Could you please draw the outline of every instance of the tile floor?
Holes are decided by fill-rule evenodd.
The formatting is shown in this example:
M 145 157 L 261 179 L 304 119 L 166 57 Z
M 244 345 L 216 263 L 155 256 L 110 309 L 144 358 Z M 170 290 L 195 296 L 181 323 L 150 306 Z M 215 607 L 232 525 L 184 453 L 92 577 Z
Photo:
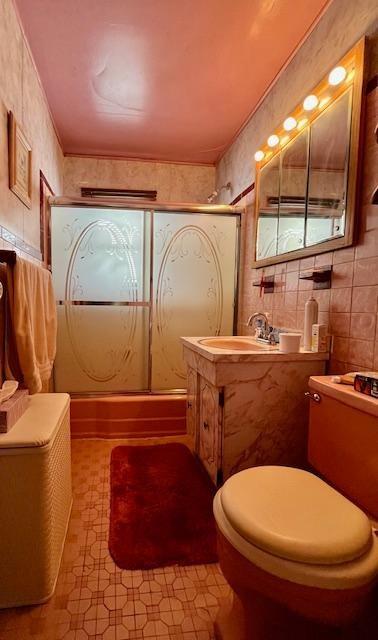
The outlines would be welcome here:
M 170 567 L 146 571 L 131 571 L 118 569 L 110 556 L 108 549 L 110 451 L 119 444 L 138 444 L 138 441 L 72 440 L 72 462 L 74 502 L 56 592 L 49 602 L 41 606 L 0 610 L 0 640 L 135 640 L 139 639 L 178 640 L 210 640 L 214 639 L 213 624 L 218 609 L 230 596 L 230 590 L 217 564 L 185 567 Z M 163 441 L 183 440 L 178 438 L 167 438 Z M 163 440 L 151 440 L 152 444 Z

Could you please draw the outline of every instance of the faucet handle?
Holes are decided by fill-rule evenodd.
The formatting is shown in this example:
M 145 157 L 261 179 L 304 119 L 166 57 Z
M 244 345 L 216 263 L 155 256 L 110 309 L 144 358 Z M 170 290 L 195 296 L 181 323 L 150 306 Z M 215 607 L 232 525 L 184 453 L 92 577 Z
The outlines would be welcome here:
M 269 326 L 269 332 L 268 339 L 271 344 L 278 344 L 279 341 L 279 337 L 280 329 L 276 328 L 272 326 Z

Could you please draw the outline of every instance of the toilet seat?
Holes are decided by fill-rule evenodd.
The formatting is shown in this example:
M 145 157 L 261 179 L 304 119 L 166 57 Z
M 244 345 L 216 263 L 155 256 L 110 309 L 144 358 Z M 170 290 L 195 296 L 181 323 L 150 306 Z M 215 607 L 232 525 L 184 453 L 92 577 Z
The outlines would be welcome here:
M 356 559 L 368 550 L 372 542 L 372 531 L 370 522 L 365 513 L 325 482 L 315 475 L 301 469 L 274 465 L 249 468 L 230 477 L 222 487 L 221 500 L 224 512 L 231 525 L 245 539 L 263 550 L 286 559 L 314 564 L 337 564 Z
M 358 508 L 329 487 L 336 495 L 331 497 L 319 483 L 329 486 L 312 474 L 307 474 L 316 480 L 305 478 L 306 472 L 300 470 L 281 467 L 271 467 L 273 473 L 262 471 L 270 467 L 256 467 L 233 475 L 217 493 L 214 500 L 214 515 L 219 529 L 232 546 L 249 561 L 267 572 L 280 578 L 299 584 L 326 589 L 349 589 L 371 583 L 378 574 L 378 540 L 373 534 L 368 518 Z M 292 481 L 307 483 L 307 487 L 312 486 L 317 497 L 327 495 L 329 501 L 328 511 L 322 520 L 322 526 L 326 516 L 330 516 L 333 522 L 337 521 L 329 511 L 330 507 L 336 507 L 336 513 L 352 513 L 353 522 L 350 530 L 348 522 L 342 522 L 343 527 L 348 527 L 347 544 L 343 546 L 341 555 L 335 548 L 335 542 L 342 541 L 342 529 L 339 523 L 337 535 L 330 535 L 332 552 L 325 553 L 326 546 L 323 538 L 320 547 L 316 542 L 327 528 L 323 526 L 315 530 L 308 558 L 305 552 L 306 545 L 310 539 L 311 526 L 300 529 L 299 542 L 300 550 L 295 559 L 287 555 L 295 556 L 294 546 L 295 536 L 287 536 L 289 540 L 285 540 L 284 532 L 288 514 L 279 518 L 279 499 L 283 505 L 282 514 L 285 514 L 285 505 L 293 504 L 293 500 L 302 495 L 300 505 L 304 504 L 304 491 L 298 491 L 298 487 L 289 490 L 289 474 Z M 252 501 L 252 487 L 255 494 L 261 490 L 257 488 L 257 476 L 261 478 L 265 472 L 265 488 L 270 487 L 269 501 L 276 505 L 276 510 L 265 509 L 268 503 L 266 492 L 262 491 L 260 501 Z M 245 515 L 245 504 L 255 504 L 249 515 Z M 319 516 L 319 501 L 312 496 L 309 505 L 314 499 Z M 366 521 L 369 528 L 368 544 L 366 544 Z M 346 553 L 350 558 L 345 561 L 341 560 Z M 320 557 L 326 557 L 328 562 L 320 562 Z M 353 510 L 349 512 L 349 506 L 355 508 L 358 514 Z M 340 502 L 339 498 L 348 503 L 347 505 Z

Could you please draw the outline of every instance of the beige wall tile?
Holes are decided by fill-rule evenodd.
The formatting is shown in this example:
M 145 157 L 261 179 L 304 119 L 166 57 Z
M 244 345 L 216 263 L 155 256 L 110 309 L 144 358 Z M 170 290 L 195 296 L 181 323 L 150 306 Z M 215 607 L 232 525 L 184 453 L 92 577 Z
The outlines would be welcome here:
M 376 312 L 378 308 L 378 286 L 364 286 L 362 287 L 354 287 L 352 291 L 352 312 Z
M 375 371 L 378 371 L 378 341 L 375 342 L 374 351 L 374 355 L 373 366 Z
M 333 266 L 332 277 L 332 288 L 348 287 L 352 286 L 353 278 L 353 262 L 345 262 L 347 263 L 337 264 Z
M 317 302 L 318 304 L 318 311 L 321 312 L 327 312 L 329 311 L 330 303 L 330 298 L 331 292 L 328 288 L 323 290 L 317 290 L 312 292 L 312 295 Z
M 349 341 L 347 338 L 339 337 L 334 337 L 333 342 L 333 349 L 332 356 L 337 360 L 344 362 L 346 362 L 348 358 L 349 346 Z
M 297 306 L 297 292 L 295 291 L 291 292 L 285 293 L 285 308 L 291 311 L 296 310 Z
M 305 258 L 300 260 L 300 269 L 299 269 L 301 272 L 314 267 L 315 265 L 315 257 L 313 256 L 311 257 Z
M 333 260 L 333 264 L 335 265 L 340 263 L 349 262 L 353 262 L 355 257 L 355 248 L 353 247 L 349 247 L 347 248 L 338 250 L 334 252 Z
M 369 201 L 369 204 L 365 204 L 362 208 L 361 213 L 361 217 L 365 226 L 366 231 L 370 231 L 370 230 L 378 228 L 378 215 L 377 206 L 372 204 Z
M 330 315 L 329 312 L 320 311 L 318 315 L 318 322 L 319 324 L 323 324 L 325 325 L 329 328 L 330 319 Z
M 356 339 L 350 339 L 349 341 L 348 362 L 352 363 L 358 367 L 363 367 L 372 368 L 373 362 L 374 347 L 374 343 L 371 339 L 371 341 Z
M 332 265 L 333 261 L 333 255 L 332 251 L 327 253 L 320 254 L 316 256 L 315 257 L 315 267 L 325 266 Z
M 342 337 L 348 337 L 350 332 L 350 313 L 330 313 L 330 331 L 332 335 Z
M 375 340 L 376 318 L 376 313 L 351 313 L 350 332 L 350 337 L 355 338 L 366 340 Z
M 331 289 L 330 306 L 330 312 L 350 312 L 351 306 L 351 300 L 352 288 L 342 288 L 338 289 Z
M 288 272 L 286 275 L 286 283 L 285 287 L 286 291 L 297 291 L 298 289 L 299 275 L 297 271 L 292 271 L 294 272 Z
M 306 280 L 299 278 L 298 285 L 298 286 L 299 291 L 312 291 L 313 287 L 313 282 L 310 280 Z
M 374 257 L 361 260 L 357 260 L 354 264 L 354 286 L 373 285 L 378 284 L 378 257 Z
M 330 369 L 332 373 L 341 375 L 345 373 L 350 370 L 345 362 L 342 362 L 331 356 L 329 363 Z
M 361 243 L 356 248 L 356 259 L 366 258 L 371 257 L 378 256 L 378 228 L 367 231 L 368 232 L 364 233 L 360 241 Z M 377 160 L 377 167 L 378 165 L 378 158 Z
M 298 260 L 294 260 L 292 261 L 287 262 L 289 263 L 285 263 L 287 273 L 288 272 L 295 271 L 299 271 L 300 263 L 300 261 Z
M 305 291 L 298 291 L 297 304 L 298 309 L 300 310 L 304 310 L 305 306 L 305 305 L 308 300 L 312 295 L 313 292 Z

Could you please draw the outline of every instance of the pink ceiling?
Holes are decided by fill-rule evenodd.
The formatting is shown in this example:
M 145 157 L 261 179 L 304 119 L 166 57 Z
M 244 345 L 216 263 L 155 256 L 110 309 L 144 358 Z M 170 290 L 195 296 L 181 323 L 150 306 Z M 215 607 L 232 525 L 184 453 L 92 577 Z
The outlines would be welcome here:
M 64 149 L 66 153 L 119 156 L 178 161 L 213 163 L 220 157 L 277 74 L 316 20 L 329 0 L 189 0 L 16 0 L 21 17 Z

